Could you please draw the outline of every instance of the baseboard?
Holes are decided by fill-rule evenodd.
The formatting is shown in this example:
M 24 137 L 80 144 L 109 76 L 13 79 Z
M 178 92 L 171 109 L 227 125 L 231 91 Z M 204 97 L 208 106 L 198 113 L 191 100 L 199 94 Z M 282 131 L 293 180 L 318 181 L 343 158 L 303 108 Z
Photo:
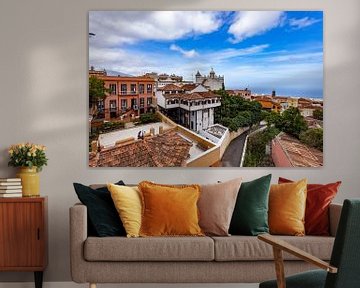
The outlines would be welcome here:
M 210 284 L 204 283 L 206 284 L 98 284 L 96 288 L 158 288 L 258 288 L 258 284 L 252 283 L 254 284 L 217 284 L 219 283 Z M 87 288 L 90 286 L 87 284 L 78 284 L 71 282 L 44 282 L 43 288 Z M 0 282 L 0 288 L 34 288 L 34 283 L 28 282 L 17 283 L 13 282 Z

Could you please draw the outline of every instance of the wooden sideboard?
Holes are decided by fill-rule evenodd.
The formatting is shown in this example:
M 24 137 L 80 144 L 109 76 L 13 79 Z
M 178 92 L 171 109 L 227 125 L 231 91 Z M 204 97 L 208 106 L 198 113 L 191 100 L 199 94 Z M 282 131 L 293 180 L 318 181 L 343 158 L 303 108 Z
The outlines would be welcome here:
M 35 283 L 35 288 L 41 288 L 43 280 L 43 272 L 47 265 L 47 259 L 48 255 L 47 250 L 47 197 L 31 197 L 27 198 L 0 198 L 0 271 L 34 271 Z

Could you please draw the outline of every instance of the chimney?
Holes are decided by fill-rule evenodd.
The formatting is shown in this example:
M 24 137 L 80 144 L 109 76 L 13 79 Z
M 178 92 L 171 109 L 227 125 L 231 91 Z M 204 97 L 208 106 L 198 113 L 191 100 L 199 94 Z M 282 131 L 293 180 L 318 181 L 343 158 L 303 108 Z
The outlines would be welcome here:
M 276 95 L 276 91 L 274 89 L 272 92 L 272 97 L 275 97 Z
M 94 71 L 94 66 L 91 66 L 91 69 L 89 70 Z

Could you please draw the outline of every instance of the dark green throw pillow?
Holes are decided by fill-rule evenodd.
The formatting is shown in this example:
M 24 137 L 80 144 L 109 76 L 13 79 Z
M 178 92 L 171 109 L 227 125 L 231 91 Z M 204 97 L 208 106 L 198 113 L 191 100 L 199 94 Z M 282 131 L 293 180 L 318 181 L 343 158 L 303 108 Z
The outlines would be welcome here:
M 271 178 L 271 174 L 267 175 L 249 182 L 242 182 L 237 198 L 229 229 L 229 233 L 233 235 L 251 235 L 255 236 L 262 233 L 269 233 L 268 220 L 268 205 L 269 193 Z
M 73 183 L 76 193 L 80 201 L 87 207 L 89 230 L 89 235 L 100 236 L 98 237 L 115 236 L 126 236 L 126 233 L 112 199 L 107 187 L 103 187 L 96 189 L 77 183 Z M 120 182 L 114 183 L 117 185 L 125 185 L 123 181 L 118 181 Z

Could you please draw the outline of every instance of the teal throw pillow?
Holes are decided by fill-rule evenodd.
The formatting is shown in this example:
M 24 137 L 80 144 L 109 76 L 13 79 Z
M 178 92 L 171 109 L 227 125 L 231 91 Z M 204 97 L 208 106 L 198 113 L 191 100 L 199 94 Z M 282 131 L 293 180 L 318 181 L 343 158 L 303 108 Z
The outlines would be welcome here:
M 268 203 L 271 178 L 271 174 L 267 175 L 249 182 L 243 182 L 240 187 L 230 225 L 229 233 L 233 235 L 251 235 L 255 236 L 262 233 L 269 233 L 268 220 Z

